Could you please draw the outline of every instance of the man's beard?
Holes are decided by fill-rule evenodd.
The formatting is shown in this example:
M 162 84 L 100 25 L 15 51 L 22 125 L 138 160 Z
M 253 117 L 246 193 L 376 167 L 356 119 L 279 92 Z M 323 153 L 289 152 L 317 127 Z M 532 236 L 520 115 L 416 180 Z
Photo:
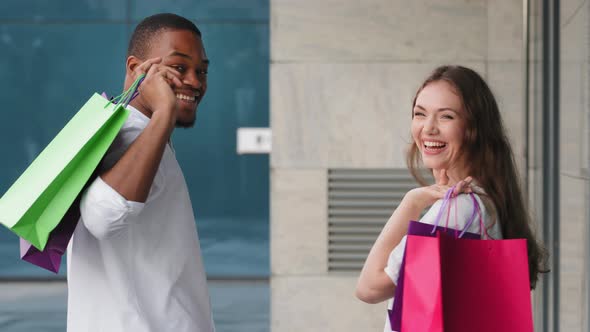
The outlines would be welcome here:
M 196 117 L 189 121 L 185 121 L 177 120 L 175 126 L 177 128 L 190 128 L 194 127 Z
M 197 111 L 195 108 L 195 110 L 191 112 L 195 112 L 194 113 L 193 117 L 188 119 L 189 120 L 180 119 L 180 116 L 177 116 L 177 119 L 175 125 L 176 128 L 191 128 L 194 126 L 196 119 L 197 115 Z

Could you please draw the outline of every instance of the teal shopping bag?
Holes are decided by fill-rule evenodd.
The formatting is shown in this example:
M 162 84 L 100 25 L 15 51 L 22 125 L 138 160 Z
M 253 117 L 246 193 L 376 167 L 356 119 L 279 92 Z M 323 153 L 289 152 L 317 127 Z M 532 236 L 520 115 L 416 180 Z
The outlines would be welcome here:
M 143 77 L 140 77 L 128 91 L 118 97 L 119 102 L 112 103 L 95 93 L 31 164 L 9 189 L 0 200 L 0 223 L 41 251 L 45 248 L 49 235 L 58 224 L 81 191 L 127 119 L 129 112 L 124 106 L 130 101 Z

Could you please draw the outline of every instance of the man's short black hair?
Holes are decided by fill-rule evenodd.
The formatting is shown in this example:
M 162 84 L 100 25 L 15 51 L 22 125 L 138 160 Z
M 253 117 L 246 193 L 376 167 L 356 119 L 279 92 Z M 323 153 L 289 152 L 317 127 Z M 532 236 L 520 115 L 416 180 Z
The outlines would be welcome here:
M 194 32 L 199 37 L 201 37 L 201 33 L 195 24 L 185 18 L 175 14 L 167 13 L 161 13 L 145 18 L 138 24 L 133 33 L 129 42 L 127 57 L 132 55 L 144 60 L 152 40 L 157 34 L 163 30 L 186 30 Z

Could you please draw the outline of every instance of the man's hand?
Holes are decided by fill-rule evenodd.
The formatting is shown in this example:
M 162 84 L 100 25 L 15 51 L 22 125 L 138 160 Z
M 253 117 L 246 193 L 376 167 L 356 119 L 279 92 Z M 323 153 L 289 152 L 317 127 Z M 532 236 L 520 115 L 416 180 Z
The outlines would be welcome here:
M 146 61 L 133 70 L 135 79 L 142 74 L 147 74 L 138 89 L 142 98 L 142 102 L 149 112 L 163 116 L 173 126 L 176 122 L 176 97 L 173 90 L 174 87 L 182 87 L 182 83 L 180 79 L 181 74 L 174 69 L 160 64 L 162 60 L 161 58 L 154 58 Z
M 174 86 L 182 86 L 180 79 L 181 75 L 175 70 L 161 64 L 162 58 L 154 58 L 137 65 L 131 73 L 131 79 L 135 80 L 142 74 L 147 74 L 138 89 L 141 96 L 133 102 L 138 103 L 151 119 L 148 124 L 112 168 L 100 175 L 103 181 L 111 187 L 127 200 L 138 202 L 146 202 L 156 173 L 162 158 L 166 145 L 175 126 L 176 120 L 176 97 L 174 91 Z

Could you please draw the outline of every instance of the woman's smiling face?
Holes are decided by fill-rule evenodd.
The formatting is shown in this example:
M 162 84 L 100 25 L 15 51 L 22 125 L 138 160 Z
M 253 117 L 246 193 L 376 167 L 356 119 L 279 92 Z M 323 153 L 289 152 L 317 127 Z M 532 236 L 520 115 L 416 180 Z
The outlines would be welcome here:
M 449 175 L 453 174 L 458 178 L 464 176 L 465 170 L 464 155 L 462 150 L 465 134 L 466 123 L 464 106 L 461 98 L 451 84 L 442 80 L 428 83 L 418 94 L 414 108 L 411 129 L 412 137 L 420 152 L 424 165 L 428 168 L 436 170 L 446 169 Z

